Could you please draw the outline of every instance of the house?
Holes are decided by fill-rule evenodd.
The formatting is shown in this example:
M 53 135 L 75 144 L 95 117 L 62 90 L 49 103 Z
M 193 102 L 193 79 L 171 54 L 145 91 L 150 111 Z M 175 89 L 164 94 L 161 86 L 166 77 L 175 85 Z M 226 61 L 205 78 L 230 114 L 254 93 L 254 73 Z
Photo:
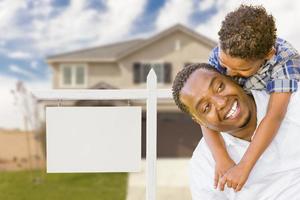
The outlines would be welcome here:
M 146 39 L 137 39 L 91 48 L 54 55 L 47 58 L 47 62 L 53 71 L 53 89 L 84 89 L 88 88 L 101 89 L 110 89 L 117 88 L 121 89 L 140 88 L 146 88 L 146 76 L 152 66 L 157 74 L 158 88 L 171 88 L 172 83 L 178 71 L 186 64 L 198 62 L 207 62 L 208 57 L 210 52 L 217 43 L 182 25 L 176 25 L 172 27 Z M 158 101 L 158 157 L 190 157 L 201 136 L 201 129 L 186 115 L 181 113 L 172 100 Z M 105 102 L 81 101 L 74 104 L 79 105 L 128 105 L 126 104 L 144 106 L 145 102 L 138 101 L 122 102 L 115 102 L 111 103 Z M 143 146 L 145 145 L 145 117 L 143 117 Z M 145 154 L 145 148 L 143 147 L 143 156 Z

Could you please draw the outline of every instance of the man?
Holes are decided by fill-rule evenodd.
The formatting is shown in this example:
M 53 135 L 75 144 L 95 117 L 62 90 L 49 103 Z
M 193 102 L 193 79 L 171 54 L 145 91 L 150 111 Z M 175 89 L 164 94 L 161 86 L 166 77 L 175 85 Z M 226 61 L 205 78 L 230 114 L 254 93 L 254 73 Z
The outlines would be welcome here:
M 269 95 L 262 91 L 252 91 L 253 97 L 248 95 L 234 82 L 229 78 L 222 75 L 209 65 L 203 63 L 188 66 L 178 73 L 173 84 L 173 96 L 176 103 L 181 110 L 189 114 L 197 123 L 217 131 L 221 132 L 224 139 L 224 144 L 230 156 L 236 163 L 239 162 L 247 148 L 254 134 L 255 129 L 266 112 Z M 213 158 L 205 141 L 201 140 L 193 154 L 190 165 L 190 178 L 192 195 L 194 200 L 209 199 L 240 199 L 244 200 L 261 199 L 300 199 L 300 157 L 300 146 L 295 143 L 300 140 L 300 98 L 300 93 L 296 92 L 291 99 L 286 116 L 274 140 L 255 165 L 245 185 L 241 191 L 236 193 L 230 187 L 226 187 L 224 192 L 213 189 L 214 179 L 214 171 L 215 163 Z M 219 187 L 224 188 L 224 184 Z

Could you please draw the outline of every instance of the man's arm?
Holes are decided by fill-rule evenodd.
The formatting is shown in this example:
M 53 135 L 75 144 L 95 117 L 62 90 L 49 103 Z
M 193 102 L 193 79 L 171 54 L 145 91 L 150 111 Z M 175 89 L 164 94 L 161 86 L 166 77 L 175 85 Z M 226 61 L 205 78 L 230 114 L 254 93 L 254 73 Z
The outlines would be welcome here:
M 215 169 L 214 186 L 216 189 L 219 182 L 220 178 L 224 175 L 226 171 L 235 165 L 234 161 L 232 160 L 227 151 L 226 148 L 224 140 L 220 133 L 216 131 L 214 131 L 203 126 L 201 126 L 202 130 L 203 136 L 209 148 L 216 163 Z
M 242 188 L 246 181 L 252 169 L 259 158 L 272 141 L 277 132 L 286 113 L 288 105 L 291 95 L 291 93 L 272 93 L 269 101 L 268 106 L 267 113 L 264 118 L 259 125 L 253 138 L 248 148 L 240 162 L 232 168 L 225 174 L 220 182 L 220 189 L 223 190 L 226 183 L 228 187 L 231 187 L 238 191 Z

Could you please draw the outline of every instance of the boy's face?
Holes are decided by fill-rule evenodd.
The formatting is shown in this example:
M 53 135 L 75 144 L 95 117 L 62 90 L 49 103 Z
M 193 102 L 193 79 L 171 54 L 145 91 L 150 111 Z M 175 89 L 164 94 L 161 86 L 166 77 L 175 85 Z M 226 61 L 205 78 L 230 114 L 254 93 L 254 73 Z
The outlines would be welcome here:
M 240 87 L 228 78 L 216 72 L 200 69 L 192 73 L 185 84 L 180 93 L 180 99 L 188 108 L 195 120 L 211 129 L 218 131 L 232 132 L 235 131 L 240 130 L 248 125 L 252 116 L 253 110 L 251 110 L 251 98 L 245 94 L 241 87 Z
M 220 63 L 227 71 L 227 75 L 232 76 L 249 77 L 255 74 L 265 62 L 266 61 L 265 59 L 251 60 L 247 60 L 236 57 L 233 57 L 221 50 L 220 49 L 219 55 L 219 59 Z

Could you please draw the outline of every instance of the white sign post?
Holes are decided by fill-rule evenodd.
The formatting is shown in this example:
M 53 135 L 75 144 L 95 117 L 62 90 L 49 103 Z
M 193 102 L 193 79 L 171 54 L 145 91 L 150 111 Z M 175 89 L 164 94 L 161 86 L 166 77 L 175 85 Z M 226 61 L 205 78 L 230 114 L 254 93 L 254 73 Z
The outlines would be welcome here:
M 34 91 L 33 94 L 38 100 L 147 100 L 146 143 L 146 159 L 147 163 L 146 174 L 147 179 L 146 188 L 146 200 L 156 200 L 156 162 L 157 156 L 156 152 L 157 134 L 157 99 L 171 99 L 172 97 L 170 89 L 157 89 L 157 78 L 153 69 L 152 68 L 147 77 L 147 89 L 132 89 L 110 90 L 61 90 L 39 91 Z M 47 140 L 54 146 L 47 146 L 48 150 L 52 153 L 51 156 L 52 161 L 48 160 L 51 164 L 50 171 L 55 172 L 89 172 L 102 171 L 106 172 L 111 171 L 136 171 L 138 164 L 126 165 L 122 168 L 114 167 L 107 165 L 109 162 L 101 159 L 99 151 L 104 149 L 97 148 L 97 141 L 93 140 L 92 145 L 82 144 L 85 141 L 84 136 L 76 132 L 75 137 L 75 143 L 71 142 L 72 138 L 56 134 L 56 136 L 47 136 Z M 76 142 L 79 140 L 83 146 L 83 151 L 80 156 L 87 156 L 93 153 L 98 153 L 99 157 L 93 157 L 93 159 L 100 159 L 97 161 L 86 162 L 90 165 L 83 165 L 79 168 L 73 167 L 75 168 L 70 169 L 67 160 L 66 162 L 62 161 L 71 157 L 68 157 L 73 151 L 65 151 L 66 154 L 62 156 L 61 151 L 57 151 L 57 144 L 59 143 L 61 149 L 66 148 L 65 144 L 71 143 L 75 146 L 71 146 L 75 152 L 76 149 Z M 86 111 L 90 108 L 81 107 L 87 115 L 77 118 L 75 117 L 73 126 L 75 130 L 78 125 L 80 131 L 80 126 L 79 121 L 83 122 L 90 119 L 87 117 L 92 113 L 97 117 L 99 113 L 95 113 L 96 107 L 89 111 Z M 53 110 L 48 116 L 53 126 L 50 125 L 53 129 L 49 132 L 54 132 L 58 133 L 60 129 L 56 123 L 59 119 L 54 120 L 60 110 Z M 103 146 L 105 146 L 105 140 L 112 142 L 118 137 L 118 133 L 113 134 L 104 134 Z M 94 126 L 94 128 L 91 132 L 94 137 L 100 137 L 93 130 L 98 128 L 94 123 L 87 124 L 87 126 Z M 78 111 L 73 111 L 64 113 L 69 117 L 78 115 Z M 141 144 L 137 142 L 141 140 L 140 135 L 139 138 L 132 139 L 132 142 L 136 141 L 133 146 L 137 147 Z M 140 148 L 132 148 L 127 151 L 128 155 L 135 150 L 140 151 Z M 76 161 L 76 155 L 72 155 L 74 163 L 72 164 L 79 164 Z M 122 144 L 114 146 L 114 148 L 122 148 Z M 132 162 L 136 161 L 136 156 L 133 156 Z M 119 151 L 114 149 L 117 157 Z M 110 162 L 110 163 L 120 165 L 121 163 Z M 139 126 L 136 126 L 137 128 L 131 131 L 139 130 Z M 108 117 L 106 120 L 116 120 Z M 99 120 L 99 128 L 101 128 L 101 123 Z M 120 132 L 120 129 L 116 129 L 116 132 Z M 110 124 L 111 122 L 106 121 L 105 123 Z M 133 137 L 139 134 L 132 134 Z M 126 121 L 131 116 L 127 116 Z M 62 127 L 67 129 L 69 126 Z M 140 155 L 140 152 L 134 152 L 136 153 Z M 108 154 L 102 154 L 104 157 Z M 122 129 L 124 133 L 127 131 Z M 66 129 L 65 134 L 68 134 Z M 90 157 L 86 159 L 89 161 Z M 138 116 L 133 114 L 132 116 Z

